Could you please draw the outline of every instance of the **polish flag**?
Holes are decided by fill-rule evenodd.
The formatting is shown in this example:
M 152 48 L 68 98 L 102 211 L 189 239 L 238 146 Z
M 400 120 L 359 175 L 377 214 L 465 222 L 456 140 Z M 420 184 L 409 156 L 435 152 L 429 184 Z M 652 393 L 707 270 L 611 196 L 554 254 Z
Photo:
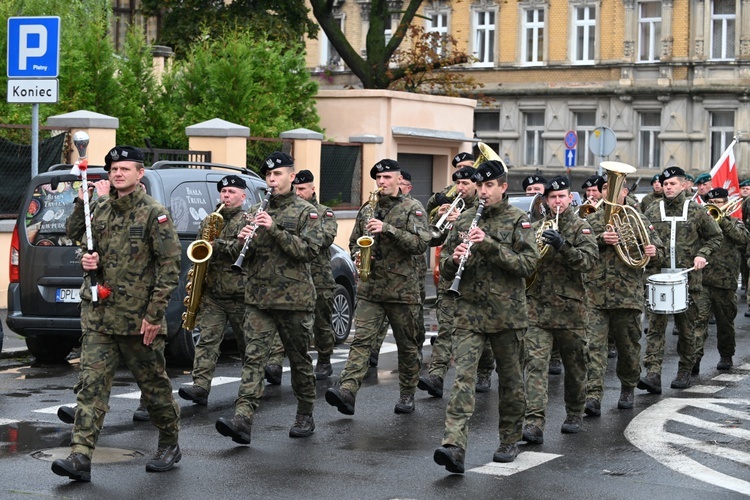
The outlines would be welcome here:
M 730 144 L 719 159 L 710 172 L 713 187 L 727 189 L 730 197 L 739 196 L 740 192 L 738 174 L 734 155 L 733 148 L 736 143 L 736 137 Z M 742 211 L 738 210 L 731 215 L 741 220 L 742 218 Z

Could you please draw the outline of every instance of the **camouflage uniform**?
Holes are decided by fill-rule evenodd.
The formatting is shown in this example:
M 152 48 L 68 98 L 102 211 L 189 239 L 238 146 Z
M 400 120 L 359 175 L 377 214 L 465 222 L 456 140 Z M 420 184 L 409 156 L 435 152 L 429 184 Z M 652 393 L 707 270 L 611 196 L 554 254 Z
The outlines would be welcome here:
M 246 350 L 239 392 L 235 405 L 235 415 L 252 419 L 264 390 L 264 371 L 274 334 L 278 331 L 290 363 L 292 386 L 298 402 L 297 414 L 312 415 L 315 396 L 315 377 L 313 373 L 312 360 L 308 352 L 311 340 L 316 295 L 309 265 L 318 255 L 323 237 L 323 230 L 315 207 L 297 196 L 293 190 L 285 194 L 272 195 L 266 210 L 274 223 L 270 228 L 259 227 L 246 255 L 243 265 L 247 272 L 247 279 L 244 300 L 247 307 L 244 323 Z M 238 239 L 232 247 L 235 258 L 240 254 L 241 246 Z M 250 213 L 256 213 L 258 206 L 250 208 Z
M 507 196 L 499 204 L 485 207 L 478 225 L 486 234 L 483 242 L 473 245 L 461 279 L 460 296 L 456 300 L 453 348 L 456 367 L 456 375 L 449 402 L 447 406 L 443 445 L 452 445 L 466 450 L 468 438 L 468 423 L 475 408 L 475 389 L 479 357 L 486 342 L 490 341 L 497 363 L 499 379 L 499 443 L 513 445 L 521 439 L 525 404 L 523 388 L 523 336 L 528 325 L 524 278 L 532 274 L 539 257 L 531 225 L 525 212 L 509 204 Z M 452 253 L 461 242 L 460 233 L 468 230 L 476 214 L 476 208 L 467 209 L 456 222 L 441 253 L 441 275 L 449 282 L 453 281 L 458 266 L 453 262 Z
M 684 192 L 670 200 L 664 199 L 651 205 L 644 214 L 652 223 L 666 247 L 666 252 L 662 272 L 674 272 L 669 269 L 685 269 L 693 267 L 693 261 L 696 256 L 704 257 L 709 263 L 713 260 L 712 255 L 719 249 L 722 240 L 721 231 L 718 225 L 707 213 L 705 207 L 687 198 Z M 702 271 L 688 272 L 688 289 L 691 300 L 687 311 L 674 315 L 675 324 L 679 331 L 677 350 L 680 359 L 678 370 L 690 372 L 694 366 L 696 342 L 699 336 L 694 324 L 698 316 L 699 297 L 702 292 Z M 649 325 L 644 363 L 648 372 L 660 375 L 664 357 L 665 333 L 668 321 L 668 314 L 648 314 Z M 670 242 L 672 223 L 668 220 L 662 220 L 662 206 L 666 218 L 675 218 L 676 235 L 673 250 Z M 688 201 L 686 216 L 683 217 L 685 201 Z M 671 256 L 674 251 L 674 266 Z
M 227 321 L 231 324 L 240 353 L 245 353 L 245 344 L 242 330 L 245 308 L 243 300 L 245 289 L 245 273 L 234 272 L 231 268 L 235 258 L 230 251 L 237 239 L 237 235 L 245 224 L 242 206 L 231 208 L 222 208 L 220 213 L 224 220 L 224 225 L 219 235 L 212 240 L 213 253 L 206 270 L 205 289 L 197 315 L 196 326 L 200 332 L 200 338 L 195 347 L 195 355 L 192 374 L 194 386 L 210 392 L 213 375 L 220 352 L 220 345 L 224 337 Z M 199 230 L 199 240 L 202 236 L 207 222 L 205 218 Z
M 81 324 L 83 333 L 81 359 L 81 388 L 77 396 L 77 408 L 71 444 L 73 453 L 82 453 L 90 458 L 95 447 L 104 421 L 114 376 L 120 361 L 124 361 L 133 374 L 144 396 L 151 421 L 159 430 L 159 445 L 170 446 L 178 443 L 179 425 L 179 407 L 174 400 L 170 381 L 165 371 L 164 351 L 166 327 L 165 310 L 179 279 L 181 248 L 177 234 L 167 210 L 139 187 L 134 192 L 119 199 L 114 189 L 108 197 L 103 197 L 91 207 L 95 251 L 99 254 L 100 264 L 96 274 L 97 282 L 111 287 L 112 293 L 95 307 L 91 305 L 90 281 L 87 273 L 81 291 L 82 307 Z M 73 240 L 85 240 L 85 224 L 83 204 L 77 199 L 74 209 L 66 224 L 66 232 Z M 144 319 L 154 325 L 162 325 L 161 332 L 149 347 L 144 344 L 140 329 Z
M 335 335 L 333 331 L 331 322 L 333 310 L 333 300 L 336 283 L 333 277 L 329 249 L 336 237 L 338 226 L 333 210 L 317 202 L 315 195 L 310 202 L 316 209 L 318 214 L 322 214 L 321 224 L 323 232 L 319 254 L 310 264 L 310 270 L 315 287 L 316 294 L 315 313 L 313 328 L 315 346 L 318 353 L 317 363 L 329 363 L 335 344 Z M 274 338 L 268 361 L 269 365 L 273 364 L 282 365 L 284 356 L 284 348 L 278 333 Z
M 748 282 L 750 279 L 750 252 L 748 252 L 748 248 L 742 248 L 741 261 L 742 286 L 746 291 L 748 288 Z M 743 221 L 747 229 L 750 230 L 750 196 L 743 199 L 742 206 L 742 211 Z M 746 302 L 749 307 L 750 305 L 750 294 L 746 294 Z M 747 315 L 750 311 L 750 306 L 749 309 L 745 314 Z
M 373 216 L 384 222 L 382 233 L 375 235 L 372 251 L 371 271 L 369 281 L 358 284 L 358 301 L 355 317 L 356 328 L 346 364 L 340 375 L 340 386 L 356 396 L 368 367 L 371 349 L 375 346 L 380 329 L 386 319 L 391 324 L 398 351 L 399 386 L 401 394 L 413 395 L 416 389 L 420 366 L 416 339 L 419 331 L 419 323 L 424 321 L 419 315 L 420 292 L 418 270 L 414 256 L 422 255 L 426 251 L 429 238 L 427 216 L 420 202 L 401 195 L 380 197 Z M 356 240 L 365 233 L 366 221 L 360 208 L 350 239 L 350 252 L 357 250 Z
M 578 416 L 582 414 L 585 402 L 586 298 L 581 274 L 590 270 L 598 256 L 597 242 L 587 221 L 579 218 L 571 207 L 559 214 L 559 232 L 566 241 L 560 252 L 550 247 L 545 256 L 540 259 L 535 279 L 528 291 L 529 328 L 525 336 L 526 358 L 526 424 L 536 426 L 543 431 L 548 397 L 548 371 L 553 339 L 557 340 L 564 368 L 564 397 L 568 416 Z M 537 221 L 534 225 L 535 232 L 544 221 Z
M 698 297 L 701 314 L 696 324 L 698 335 L 696 347 L 696 363 L 699 363 L 704 353 L 704 344 L 708 334 L 708 322 L 711 312 L 715 314 L 717 331 L 717 345 L 719 353 L 722 358 L 731 358 L 735 353 L 735 331 L 734 322 L 737 312 L 737 279 L 742 251 L 746 249 L 750 240 L 750 236 L 742 221 L 731 217 L 724 217 L 719 225 L 723 234 L 723 240 L 719 249 L 713 253 L 711 263 L 703 272 L 703 285 L 704 291 Z
M 641 200 L 640 207 L 641 212 L 645 214 L 646 211 L 651 204 L 660 200 L 663 199 L 663 194 L 659 193 L 651 192 L 644 196 L 645 197 Z
M 643 268 L 633 268 L 625 264 L 618 256 L 614 246 L 605 243 L 601 234 L 606 230 L 605 210 L 599 210 L 587 218 L 597 239 L 599 250 L 599 258 L 595 261 L 591 270 L 584 275 L 584 283 L 586 287 L 589 307 L 587 326 L 588 353 L 587 360 L 587 381 L 586 398 L 602 402 L 604 389 L 603 380 L 607 365 L 607 337 L 613 335 L 618 354 L 616 372 L 623 389 L 631 390 L 635 388 L 640 376 L 640 355 L 641 317 L 643 305 L 644 273 Z M 665 250 L 661 240 L 651 224 L 644 216 L 640 215 L 640 219 L 646 228 L 650 243 L 657 247 L 657 256 L 650 259 L 649 264 L 658 266 L 664 256 Z

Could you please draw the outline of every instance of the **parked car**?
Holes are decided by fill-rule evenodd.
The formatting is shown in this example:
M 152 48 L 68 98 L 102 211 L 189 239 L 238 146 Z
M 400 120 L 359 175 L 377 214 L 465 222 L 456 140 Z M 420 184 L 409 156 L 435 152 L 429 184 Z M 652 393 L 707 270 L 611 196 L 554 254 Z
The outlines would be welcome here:
M 60 164 L 33 178 L 27 189 L 12 237 L 10 257 L 10 282 L 8 293 L 7 327 L 24 337 L 31 353 L 40 361 L 52 362 L 63 360 L 80 341 L 79 291 L 83 282 L 83 274 L 80 264 L 81 246 L 65 235 L 65 223 L 71 211 L 81 182 L 70 173 L 71 165 Z M 166 313 L 168 328 L 168 348 L 179 364 L 192 365 L 195 344 L 200 336 L 200 330 L 186 331 L 182 328 L 186 275 L 193 263 L 185 256 L 188 245 L 196 239 L 200 223 L 205 216 L 214 211 L 218 198 L 216 183 L 229 172 L 242 176 L 248 185 L 245 209 L 264 198 L 266 185 L 258 175 L 247 169 L 215 164 L 162 161 L 146 168 L 142 181 L 148 193 L 169 209 L 177 229 L 183 250 L 179 285 L 171 297 Z M 334 278 L 337 284 L 334 300 L 333 324 L 337 343 L 345 341 L 349 334 L 352 322 L 356 292 L 355 268 L 347 252 L 334 244 L 330 249 Z M 102 167 L 89 166 L 88 179 L 93 182 L 105 178 L 107 174 Z

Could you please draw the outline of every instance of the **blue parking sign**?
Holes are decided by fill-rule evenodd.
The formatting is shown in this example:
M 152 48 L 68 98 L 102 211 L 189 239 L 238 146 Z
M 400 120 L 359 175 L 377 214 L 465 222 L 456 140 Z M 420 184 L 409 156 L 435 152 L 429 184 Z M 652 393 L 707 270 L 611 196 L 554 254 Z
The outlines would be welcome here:
M 57 78 L 59 70 L 60 34 L 61 21 L 59 16 L 46 16 L 42 17 L 8 17 L 8 25 L 7 77 L 12 78 Z

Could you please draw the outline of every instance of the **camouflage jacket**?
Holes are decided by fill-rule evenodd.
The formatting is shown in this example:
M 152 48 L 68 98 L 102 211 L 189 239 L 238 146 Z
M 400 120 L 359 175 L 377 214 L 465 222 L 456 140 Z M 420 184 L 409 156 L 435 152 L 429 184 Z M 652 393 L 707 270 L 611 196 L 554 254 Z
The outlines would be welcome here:
M 529 323 L 544 328 L 561 328 L 572 329 L 585 328 L 586 300 L 582 274 L 591 270 L 598 256 L 598 245 L 588 222 L 578 217 L 571 207 L 559 214 L 559 231 L 566 242 L 559 252 L 550 247 L 544 257 L 539 260 L 534 280 L 528 291 Z M 534 222 L 535 234 L 544 220 Z
M 111 295 L 105 299 L 100 299 L 98 307 L 88 307 L 91 301 L 90 282 L 87 273 L 81 290 L 82 306 L 82 328 L 108 334 L 126 335 L 139 335 L 143 318 L 153 325 L 162 323 L 170 296 L 178 284 L 180 268 L 181 246 L 171 218 L 166 208 L 139 188 L 132 193 L 119 199 L 114 191 L 107 197 L 103 197 L 91 204 L 93 242 L 95 251 L 99 254 L 100 264 L 96 273 L 97 283 L 108 286 L 111 290 Z M 75 240 L 85 242 L 85 221 L 83 205 L 77 198 L 74 209 L 66 223 L 67 236 Z
M 652 191 L 652 192 L 645 195 L 640 204 L 641 213 L 645 213 L 648 208 L 653 202 L 661 200 L 663 197 L 663 193 L 656 193 Z
M 244 303 L 263 309 L 305 311 L 314 311 L 316 296 L 309 265 L 319 253 L 323 236 L 323 232 L 318 214 L 314 206 L 300 198 L 293 191 L 287 194 L 271 196 L 266 211 L 271 217 L 274 223 L 269 229 L 259 227 L 248 249 L 243 265 L 247 272 L 247 278 Z M 231 248 L 234 258 L 238 257 L 242 247 L 237 239 Z M 248 211 L 252 214 L 256 213 L 259 205 L 255 205 Z
M 716 222 L 707 212 L 705 207 L 693 201 L 688 201 L 687 220 L 675 222 L 676 230 L 674 249 L 671 249 L 671 233 L 672 221 L 662 221 L 661 210 L 662 205 L 666 217 L 673 217 L 682 218 L 686 196 L 684 192 L 670 200 L 665 198 L 650 205 L 645 214 L 654 226 L 666 248 L 666 253 L 662 263 L 662 268 L 671 268 L 671 252 L 674 251 L 675 261 L 675 268 L 685 269 L 693 267 L 693 261 L 696 256 L 700 256 L 706 259 L 710 264 L 713 259 L 712 254 L 718 250 L 722 240 L 721 230 Z M 688 273 L 689 290 L 700 291 L 702 279 L 701 270 Z
M 316 196 L 310 203 L 315 207 L 320 217 L 323 234 L 320 247 L 320 252 L 310 264 L 312 278 L 316 289 L 333 289 L 336 285 L 332 272 L 329 248 L 333 243 L 337 234 L 338 226 L 333 210 L 317 202 Z
M 232 252 L 232 248 L 237 239 L 237 235 L 245 224 L 244 213 L 241 206 L 233 208 L 223 208 L 220 213 L 224 220 L 224 224 L 220 234 L 212 241 L 213 251 L 206 273 L 205 292 L 215 299 L 233 299 L 242 300 L 245 292 L 245 273 L 234 272 L 231 267 L 235 260 Z M 207 219 L 201 222 L 198 239 L 202 238 Z
M 380 197 L 374 211 L 374 216 L 384 222 L 382 233 L 375 235 L 372 251 L 371 270 L 369 281 L 358 284 L 357 293 L 359 297 L 375 302 L 386 302 L 408 304 L 420 304 L 420 281 L 425 278 L 418 276 L 419 266 L 414 256 L 421 256 L 426 251 L 430 237 L 426 213 L 420 202 L 400 194 L 394 197 Z M 356 240 L 365 233 L 366 222 L 362 212 L 369 203 L 365 203 L 358 213 L 349 243 L 352 254 L 358 249 Z
M 525 289 L 525 278 L 533 273 L 539 258 L 533 231 L 527 215 L 524 211 L 509 204 L 507 195 L 499 204 L 485 207 L 477 226 L 485 232 L 485 239 L 480 243 L 472 245 L 460 282 L 459 290 L 460 296 L 456 302 L 455 327 L 471 331 L 491 333 L 506 329 L 522 329 L 528 326 Z M 462 234 L 469 229 L 476 214 L 476 207 L 470 207 L 464 211 L 454 225 L 441 251 L 441 281 L 446 280 L 450 287 L 458 268 L 452 257 L 454 250 L 462 241 Z
M 742 213 L 743 221 L 746 226 L 750 226 L 750 195 L 749 197 L 744 198 L 742 204 Z M 747 228 L 750 230 L 750 227 Z
M 634 309 L 641 310 L 644 302 L 643 287 L 644 289 L 645 271 L 641 268 L 633 268 L 625 264 L 618 256 L 614 246 L 605 243 L 602 236 L 607 222 L 604 217 L 604 210 L 599 210 L 587 218 L 598 243 L 599 255 L 590 271 L 584 274 L 584 281 L 588 294 L 589 304 L 598 309 Z M 657 256 L 650 259 L 649 264 L 653 263 L 658 267 L 665 256 L 665 248 L 654 228 L 645 216 L 639 215 L 650 241 L 657 248 Z
M 750 240 L 750 234 L 742 221 L 732 217 L 724 217 L 719 225 L 723 234 L 723 240 L 718 250 L 713 253 L 711 262 L 703 271 L 703 284 L 717 288 L 733 290 L 737 288 L 737 278 L 740 272 L 741 253 L 745 251 Z

